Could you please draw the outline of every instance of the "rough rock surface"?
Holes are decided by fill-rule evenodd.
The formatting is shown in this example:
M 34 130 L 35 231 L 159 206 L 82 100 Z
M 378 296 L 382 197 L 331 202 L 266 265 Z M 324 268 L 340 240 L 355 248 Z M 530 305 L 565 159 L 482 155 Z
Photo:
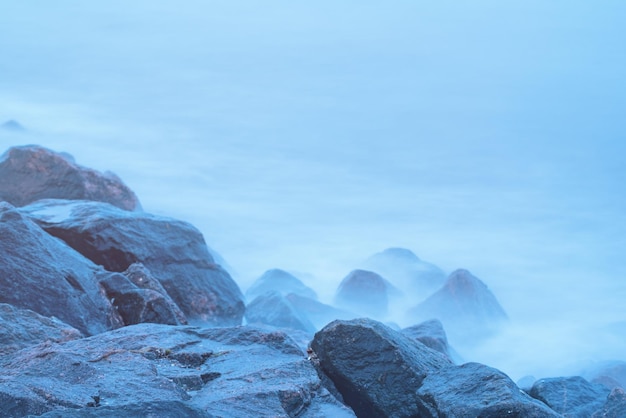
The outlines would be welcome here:
M 412 251 L 404 248 L 388 248 L 381 252 L 375 254 L 364 262 L 364 268 L 375 272 L 386 278 L 408 296 L 415 298 L 414 303 L 424 299 L 436 290 L 442 286 L 446 279 L 446 275 L 443 270 L 435 265 L 422 260 L 415 255 Z
M 70 155 L 55 152 L 40 146 L 29 145 L 9 148 L 0 158 L 0 199 L 8 202 L 15 206 L 23 206 L 40 199 L 54 198 L 76 200 L 89 200 L 106 202 L 125 210 L 142 210 L 137 196 L 116 176 L 111 172 L 102 173 L 77 165 Z
M 433 319 L 435 320 L 429 320 L 413 326 L 402 329 L 401 332 L 405 335 L 422 343 L 428 347 L 444 354 L 451 359 L 450 350 L 446 334 L 442 324 L 439 320 Z
M 592 418 L 622 418 L 626 417 L 626 393 L 624 389 L 620 387 L 615 387 L 611 392 L 607 398 L 606 402 L 601 409 L 595 412 L 592 416 Z
M 534 383 L 529 393 L 533 397 L 543 402 L 559 413 L 567 417 L 585 418 L 591 416 L 604 405 L 610 392 L 611 391 L 602 385 L 591 383 L 579 376 L 563 377 L 541 379 Z
M 83 339 L 58 344 L 46 343 L 33 346 L 0 358 L 0 409 L 6 417 L 20 417 L 47 413 L 46 417 L 97 417 L 130 416 L 206 417 L 215 416 L 241 417 L 260 416 L 287 417 L 354 416 L 349 409 L 338 402 L 322 386 L 314 368 L 294 342 L 283 332 L 267 332 L 251 327 L 219 328 L 204 328 L 155 324 L 138 324 Z
M 5 355 L 29 346 L 38 344 L 46 341 L 57 342 L 62 342 L 84 337 L 81 333 L 76 329 L 55 318 L 50 318 L 42 316 L 28 309 L 20 309 L 8 304 L 0 303 L 0 355 Z
M 402 417 L 419 416 L 419 399 L 416 392 L 427 375 L 451 366 L 450 361 L 443 355 L 371 319 L 357 319 L 349 321 L 334 321 L 316 334 L 310 346 L 319 362 L 320 370 L 332 381 L 344 400 L 355 412 L 359 417 Z
M 159 280 L 169 295 L 186 315 L 189 321 L 198 320 L 218 325 L 240 325 L 244 310 L 243 296 L 237 285 L 224 269 L 214 263 L 202 235 L 195 227 L 185 222 L 140 212 L 124 211 L 106 203 L 81 201 L 53 200 L 43 200 L 21 209 L 49 233 L 61 239 L 86 257 L 110 271 L 123 273 L 132 263 L 141 262 Z
M 315 291 L 306 285 L 299 279 L 293 275 L 283 270 L 277 269 L 272 269 L 267 271 L 253 283 L 247 291 L 245 295 L 248 302 L 267 292 L 273 291 L 278 292 L 284 296 L 291 294 L 295 294 L 315 300 L 317 300 L 317 295 Z
M 422 321 L 435 318 L 441 320 L 449 335 L 467 340 L 474 339 L 479 339 L 494 332 L 508 317 L 493 294 L 482 281 L 474 276 L 468 270 L 458 269 L 451 274 L 443 287 L 409 312 L 409 317 L 415 321 Z
M 513 417 L 518 418 L 534 418 L 561 417 L 544 404 L 532 398 L 518 388 L 510 378 L 498 370 L 478 363 L 467 363 L 463 365 L 448 367 L 428 375 L 423 381 L 417 392 L 419 400 L 420 417 L 449 417 L 468 418 L 472 417 L 491 418 Z
M 382 277 L 374 272 L 363 270 L 354 270 L 345 277 L 340 284 L 334 299 L 334 304 L 339 307 L 359 314 L 377 319 L 382 319 L 388 314 L 389 294 L 395 290 L 391 284 Z
M 281 328 L 289 328 L 304 331 L 312 335 L 316 330 L 315 326 L 304 316 L 299 313 L 294 307 L 290 301 L 278 292 L 271 291 L 258 296 L 246 306 L 245 318 L 249 324 L 253 324 L 257 323 L 269 325 Z
M 357 317 L 357 315 L 353 313 L 338 309 L 334 307 L 309 298 L 294 294 L 287 294 L 286 298 L 299 313 L 309 319 L 318 330 L 322 328 L 329 323 L 338 319 L 353 319 Z
M 122 326 L 123 322 L 98 284 L 97 279 L 104 271 L 59 240 L 49 235 L 17 209 L 5 202 L 0 202 L 0 302 L 7 303 L 19 308 L 30 309 L 44 316 L 54 316 L 86 334 L 94 334 Z

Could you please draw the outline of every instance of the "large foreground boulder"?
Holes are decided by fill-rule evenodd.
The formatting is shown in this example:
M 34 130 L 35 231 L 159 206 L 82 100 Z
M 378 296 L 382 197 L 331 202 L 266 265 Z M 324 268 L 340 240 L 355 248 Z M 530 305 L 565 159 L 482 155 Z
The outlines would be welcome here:
M 0 302 L 7 303 L 19 308 L 29 309 L 47 317 L 54 316 L 88 335 L 103 332 L 123 325 L 121 318 L 112 306 L 97 280 L 106 272 L 61 241 L 49 235 L 17 209 L 5 202 L 0 202 Z
M 5 355 L 19 350 L 23 348 L 41 343 L 47 341 L 59 343 L 84 337 L 78 330 L 55 318 L 50 318 L 42 316 L 28 309 L 20 309 L 8 304 L 0 303 L 0 355 Z
M 590 417 L 604 405 L 610 392 L 609 389 L 600 384 L 591 383 L 579 376 L 574 376 L 570 377 L 562 377 L 541 379 L 535 382 L 529 393 L 533 397 L 543 402 L 559 413 L 565 416 L 575 418 L 583 418 Z
M 77 165 L 69 154 L 55 152 L 40 146 L 30 145 L 9 148 L 0 158 L 0 199 L 8 202 L 15 206 L 23 206 L 40 199 L 52 198 L 78 200 L 89 200 L 106 202 L 125 210 L 142 210 L 137 196 L 116 176 L 111 172 L 102 173 Z
M 284 333 L 275 331 L 269 332 L 250 327 L 208 328 L 154 324 L 138 324 L 88 338 L 58 344 L 46 343 L 24 349 L 0 358 L 0 409 L 5 417 L 22 417 L 29 414 L 50 417 L 212 417 L 242 417 L 261 416 L 284 417 L 350 417 L 354 415 L 323 388 L 316 371 L 297 345 Z
M 306 285 L 299 279 L 293 275 L 281 269 L 272 269 L 267 271 L 253 283 L 247 291 L 245 295 L 248 301 L 250 301 L 263 294 L 269 292 L 278 292 L 284 296 L 291 294 L 295 294 L 315 300 L 317 300 L 317 295 L 315 291 Z
M 198 320 L 221 326 L 240 324 L 244 311 L 243 295 L 237 285 L 225 270 L 215 263 L 208 250 L 202 234 L 194 227 L 186 222 L 139 212 L 127 212 L 106 203 L 96 202 L 56 200 L 42 200 L 21 209 L 50 234 L 61 239 L 81 254 L 110 271 L 123 272 L 134 263 L 140 262 L 158 279 L 171 298 L 180 308 L 190 321 Z

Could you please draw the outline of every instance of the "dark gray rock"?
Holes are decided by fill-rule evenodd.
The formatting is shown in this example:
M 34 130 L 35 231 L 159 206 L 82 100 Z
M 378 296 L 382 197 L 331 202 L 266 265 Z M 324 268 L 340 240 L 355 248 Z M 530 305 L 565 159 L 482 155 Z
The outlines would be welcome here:
M 0 408 L 5 418 L 29 415 L 87 417 L 138 416 L 208 417 L 213 416 L 241 417 L 260 416 L 286 417 L 354 416 L 349 409 L 339 403 L 322 386 L 315 369 L 299 348 L 285 333 L 276 331 L 269 332 L 250 327 L 220 328 L 204 328 L 155 324 L 138 324 L 88 338 L 57 344 L 48 343 L 30 347 L 0 358 Z
M 320 370 L 332 381 L 344 400 L 355 412 L 359 417 L 404 417 L 419 416 L 419 399 L 416 392 L 427 375 L 451 366 L 450 361 L 443 355 L 371 319 L 358 319 L 349 321 L 333 321 L 316 334 L 311 344 L 312 354 L 319 363 Z
M 63 342 L 84 337 L 78 330 L 55 318 L 44 317 L 28 309 L 20 309 L 8 304 L 0 303 L 0 355 L 8 354 L 26 347 L 48 341 L 53 342 Z
M 500 371 L 478 363 L 467 363 L 463 365 L 444 368 L 428 375 L 417 390 L 419 413 L 419 417 L 482 418 L 499 418 L 503 417 L 528 418 L 560 417 L 560 415 L 553 411 L 544 404 L 532 398 L 518 388 L 510 378 Z
M 289 328 L 304 331 L 312 335 L 316 330 L 315 326 L 304 316 L 298 312 L 287 298 L 277 292 L 270 291 L 257 297 L 246 306 L 245 318 L 249 324 L 253 324 L 257 323 L 269 325 L 281 328 Z
M 96 280 L 103 270 L 59 240 L 49 235 L 27 217 L 6 202 L 0 202 L 0 302 L 7 303 L 19 308 L 29 309 L 48 317 L 56 317 L 86 334 L 95 334 L 124 325 Z
M 626 417 L 626 393 L 623 388 L 619 387 L 614 387 L 611 391 L 603 407 L 592 415 L 592 418 L 622 418 Z
M 325 304 L 315 300 L 295 294 L 289 294 L 285 297 L 299 313 L 309 319 L 318 331 L 319 330 L 329 323 L 338 319 L 353 319 L 357 317 L 356 314 L 346 311 L 338 309 L 330 305 Z
M 452 358 L 446 334 L 442 324 L 439 320 L 434 319 L 409 327 L 402 329 L 401 332 L 405 335 L 420 342 L 428 347 L 445 355 L 452 360 Z
M 140 288 L 130 281 L 125 275 L 117 273 L 112 273 L 103 278 L 99 282 L 112 304 L 123 319 L 125 325 L 131 325 L 141 323 L 157 323 L 173 325 L 179 325 L 188 323 L 186 322 L 180 322 L 177 315 L 178 312 L 173 310 L 171 300 L 167 299 L 163 294 L 151 289 L 144 289 Z
M 575 417 L 584 418 L 589 417 L 603 406 L 610 392 L 611 391 L 602 385 L 591 383 L 579 376 L 561 377 L 540 379 L 534 383 L 529 393 L 533 397 L 543 402 L 557 412 L 567 417 Z
M 245 295 L 249 302 L 261 295 L 272 291 L 277 292 L 284 296 L 288 294 L 295 294 L 315 300 L 317 300 L 317 295 L 314 290 L 307 286 L 299 279 L 293 275 L 283 270 L 277 269 L 272 269 L 267 271 L 253 283 L 247 291 Z
M 397 291 L 389 282 L 379 275 L 373 272 L 364 270 L 354 270 L 345 277 L 340 284 L 334 299 L 334 304 L 340 308 L 356 312 L 357 314 L 379 319 L 383 318 L 388 314 L 389 293 Z
M 243 297 L 237 285 L 224 269 L 216 264 L 209 253 L 202 234 L 190 224 L 174 219 L 156 216 L 141 212 L 130 212 L 121 210 L 109 204 L 98 202 L 55 200 L 43 200 L 21 209 L 52 235 L 61 239 L 86 257 L 110 271 L 123 273 L 132 263 L 141 262 L 160 282 L 166 291 L 190 321 L 202 321 L 221 326 L 240 324 L 244 311 Z
M 402 248 L 389 248 L 379 253 L 376 253 L 364 262 L 364 268 L 368 270 L 376 272 L 387 279 L 403 292 L 408 297 L 412 299 L 414 304 L 424 299 L 433 292 L 442 286 L 446 279 L 446 274 L 442 269 L 433 264 L 422 260 L 415 255 L 412 251 Z
M 69 155 L 58 153 L 40 146 L 30 145 L 9 148 L 0 158 L 0 199 L 8 202 L 15 206 L 23 206 L 37 200 L 51 198 L 77 200 L 89 200 L 106 202 L 126 210 L 142 210 L 139 201 L 135 194 L 116 176 L 111 172 L 102 173 L 77 165 Z
M 481 280 L 472 275 L 469 271 L 461 269 L 455 271 L 451 274 L 443 287 L 424 301 L 409 311 L 408 317 L 413 321 L 422 321 L 436 318 L 442 322 L 449 336 L 453 336 L 457 339 L 467 341 L 480 339 L 496 332 L 507 319 L 506 314 L 493 294 Z

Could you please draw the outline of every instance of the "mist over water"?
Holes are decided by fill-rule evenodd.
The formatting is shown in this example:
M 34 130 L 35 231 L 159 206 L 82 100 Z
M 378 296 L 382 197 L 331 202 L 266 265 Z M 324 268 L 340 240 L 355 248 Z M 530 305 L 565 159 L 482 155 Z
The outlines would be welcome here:
M 294 271 L 328 303 L 342 278 L 371 255 L 388 247 L 405 247 L 448 272 L 465 267 L 489 286 L 512 320 L 503 334 L 461 355 L 502 369 L 514 378 L 576 373 L 581 363 L 624 358 L 626 339 L 617 323 L 626 323 L 626 205 L 624 157 L 626 153 L 626 97 L 625 4 L 613 0 L 596 4 L 580 1 L 470 2 L 396 2 L 389 4 L 319 1 L 307 4 L 279 1 L 92 2 L 28 0 L 5 5 L 0 21 L 0 123 L 13 118 L 29 130 L 25 133 L 0 132 L 2 147 L 35 143 L 72 154 L 80 165 L 115 172 L 136 192 L 147 212 L 177 217 L 198 226 L 209 244 L 229 262 L 243 291 L 268 268 Z

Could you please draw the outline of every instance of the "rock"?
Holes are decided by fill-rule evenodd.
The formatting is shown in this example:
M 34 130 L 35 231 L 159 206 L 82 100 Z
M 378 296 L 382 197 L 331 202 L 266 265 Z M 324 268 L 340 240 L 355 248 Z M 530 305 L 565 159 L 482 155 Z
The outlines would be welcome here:
M 341 281 L 334 299 L 334 304 L 338 307 L 377 319 L 382 319 L 387 315 L 388 311 L 389 296 L 390 292 L 398 291 L 391 284 L 382 277 L 376 273 L 364 270 L 354 270 Z
M 611 391 L 604 406 L 600 410 L 595 412 L 592 416 L 592 418 L 621 418 L 626 417 L 626 393 L 623 388 L 619 387 L 614 387 Z
M 43 200 L 21 209 L 52 235 L 61 239 L 86 257 L 110 271 L 123 273 L 131 264 L 140 262 L 158 279 L 167 293 L 183 312 L 189 321 L 202 321 L 221 326 L 240 325 L 244 310 L 243 297 L 237 285 L 224 269 L 215 263 L 208 251 L 202 234 L 194 227 L 186 222 L 139 212 L 128 212 L 105 203 L 98 202 L 55 200 Z
M 398 288 L 406 295 L 412 299 L 414 304 L 424 299 L 433 292 L 442 286 L 446 279 L 446 275 L 442 269 L 433 264 L 424 261 L 418 258 L 412 251 L 402 248 L 389 248 L 379 253 L 376 253 L 364 262 L 364 268 L 368 270 L 373 271 L 386 278 Z
M 282 328 L 289 328 L 304 331 L 312 335 L 316 330 L 315 326 L 304 316 L 299 313 L 293 306 L 290 301 L 278 292 L 270 291 L 257 297 L 247 305 L 245 316 L 248 323 L 253 324 L 257 323 L 269 325 Z
M 555 411 L 568 417 L 577 417 L 584 418 L 592 416 L 592 414 L 603 406 L 610 392 L 610 390 L 599 384 L 595 384 L 591 383 L 579 376 L 561 377 L 540 379 L 534 383 L 529 393 L 533 397 L 543 402 Z
M 532 398 L 518 388 L 510 378 L 500 371 L 478 363 L 467 363 L 460 366 L 454 366 L 441 369 L 433 373 L 428 374 L 417 391 L 419 411 L 419 417 L 467 417 L 496 418 L 506 417 L 531 418 L 561 417 L 544 404 Z
M 23 206 L 40 199 L 52 198 L 76 200 L 89 200 L 106 202 L 125 210 L 141 210 L 141 206 L 137 197 L 117 176 L 110 172 L 102 173 L 77 165 L 69 155 L 58 153 L 42 147 L 34 145 L 11 147 L 0 158 L 0 200 L 4 200 L 15 206 Z
M 626 362 L 622 361 L 605 361 L 588 368 L 581 375 L 592 383 L 599 383 L 610 389 L 617 387 L 626 388 Z
M 305 285 L 302 281 L 286 271 L 278 269 L 272 269 L 267 271 L 252 284 L 246 292 L 246 297 L 249 302 L 257 297 L 267 292 L 272 291 L 278 292 L 284 296 L 291 293 L 312 299 L 317 301 L 317 295 L 314 290 Z
M 442 288 L 414 308 L 410 310 L 408 316 L 414 321 L 422 321 L 435 318 L 440 320 L 449 334 L 459 340 L 468 341 L 479 339 L 494 333 L 508 317 L 493 294 L 481 280 L 472 275 L 469 271 L 461 269 L 455 271 L 451 274 Z
M 105 291 L 107 296 L 122 318 L 125 325 L 129 325 L 141 323 L 157 323 L 173 325 L 187 324 L 186 320 L 181 323 L 178 315 L 180 312 L 170 299 L 165 297 L 163 294 L 151 289 L 140 288 L 133 283 L 124 275 L 117 273 L 113 273 L 108 275 L 99 282 Z
M 405 335 L 420 342 L 428 347 L 445 355 L 452 360 L 449 346 L 446 334 L 444 330 L 443 326 L 439 320 L 434 319 L 400 330 Z
M 419 416 L 418 402 L 421 402 L 416 393 L 427 375 L 451 366 L 450 361 L 443 355 L 371 319 L 356 319 L 349 321 L 334 321 L 315 334 L 311 347 L 321 370 L 332 381 L 344 400 L 355 412 L 359 417 L 402 417 Z
M 5 355 L 19 350 L 26 347 L 48 341 L 56 343 L 82 338 L 82 334 L 76 329 L 70 326 L 54 317 L 50 318 L 42 316 L 33 311 L 26 309 L 20 309 L 8 304 L 0 303 L 0 355 Z
M 338 319 L 353 319 L 357 317 L 357 315 L 334 307 L 309 298 L 294 294 L 289 294 L 285 297 L 300 314 L 310 320 L 317 330 L 322 328 L 328 323 Z
M 97 279 L 103 270 L 62 242 L 48 234 L 18 210 L 5 202 L 0 202 L 0 271 L 0 302 L 7 303 L 19 308 L 32 310 L 43 316 L 56 317 L 87 335 L 99 333 L 124 325 L 121 319 L 98 284 Z
M 349 409 L 338 402 L 322 386 L 315 369 L 295 343 L 283 332 L 266 332 L 253 327 L 207 328 L 153 324 L 138 324 L 88 338 L 56 344 L 42 344 L 0 357 L 0 409 L 5 417 L 20 417 L 30 414 L 49 417 L 182 416 L 198 417 L 225 416 L 231 417 L 274 416 L 279 417 L 354 416 Z
M 14 120 L 9 120 L 0 125 L 0 129 L 7 131 L 18 133 L 25 132 L 26 130 L 18 121 Z

